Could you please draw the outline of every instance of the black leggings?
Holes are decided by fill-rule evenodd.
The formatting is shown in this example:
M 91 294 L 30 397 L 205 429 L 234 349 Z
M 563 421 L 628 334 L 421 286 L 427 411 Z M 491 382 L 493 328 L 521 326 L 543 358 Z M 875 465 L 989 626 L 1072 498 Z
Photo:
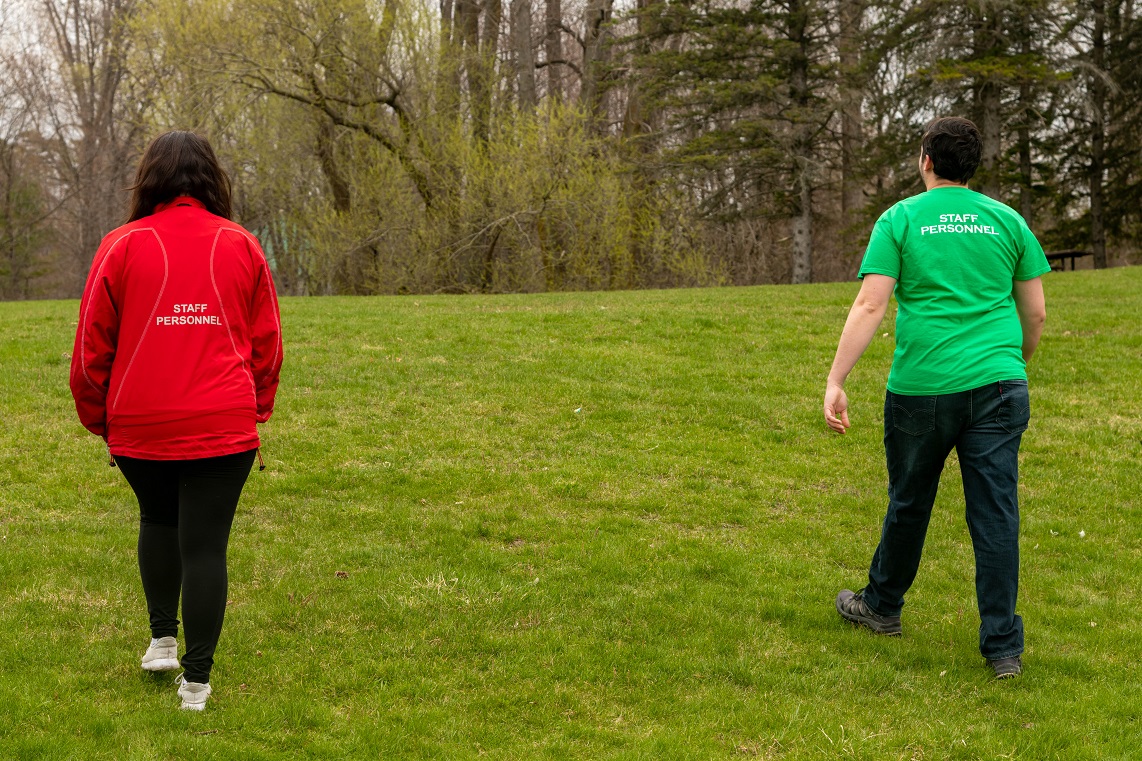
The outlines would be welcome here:
M 117 457 L 116 461 L 139 501 L 141 518 L 138 545 L 139 566 L 148 609 L 152 637 L 177 636 L 179 596 L 181 591 L 186 650 L 181 662 L 188 682 L 208 683 L 213 661 L 213 656 L 221 631 L 226 606 L 228 581 L 226 559 L 229 536 L 239 497 L 252 466 L 256 449 L 231 455 L 193 460 L 164 461 Z

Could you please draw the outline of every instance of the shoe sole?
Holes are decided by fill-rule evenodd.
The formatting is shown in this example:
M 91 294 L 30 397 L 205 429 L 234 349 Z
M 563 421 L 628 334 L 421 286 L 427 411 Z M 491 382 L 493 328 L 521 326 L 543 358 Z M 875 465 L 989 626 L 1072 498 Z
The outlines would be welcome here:
M 205 703 L 189 703 L 183 702 L 180 707 L 181 710 L 186 710 L 202 712 L 205 708 Z
M 1000 672 L 995 672 L 994 676 L 996 680 L 1002 680 L 1015 678 L 1021 675 L 1021 668 L 1016 670 L 1007 670 Z
M 158 659 L 140 665 L 143 670 L 151 672 L 159 672 L 176 670 L 180 668 L 180 662 L 176 659 Z
M 876 634 L 884 636 L 902 636 L 902 626 L 898 624 L 894 626 L 888 626 L 867 618 L 857 615 L 851 614 L 841 608 L 839 602 L 836 606 L 837 611 L 843 618 L 852 623 L 861 627 L 868 629 Z

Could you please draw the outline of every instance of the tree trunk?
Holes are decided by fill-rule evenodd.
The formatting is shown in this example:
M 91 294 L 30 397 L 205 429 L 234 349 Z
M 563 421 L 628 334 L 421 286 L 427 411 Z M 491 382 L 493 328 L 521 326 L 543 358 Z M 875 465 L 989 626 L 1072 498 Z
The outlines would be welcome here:
M 451 44 L 453 40 L 453 11 L 454 5 L 453 0 L 440 0 L 441 26 L 441 40 L 442 46 L 447 46 Z
M 840 96 L 841 121 L 842 181 L 842 210 L 846 227 L 854 224 L 858 212 L 862 210 L 865 204 L 862 179 L 857 169 L 857 158 L 863 146 L 863 122 L 862 105 L 864 90 L 860 68 L 860 46 L 864 7 L 863 0 L 840 0 L 840 21 L 839 58 L 841 79 Z
M 0 256 L 0 271 L 5 281 L 0 287 L 0 298 L 11 299 L 20 295 L 19 281 L 23 278 L 24 260 L 19 243 L 19 235 L 18 228 L 21 222 L 16 211 L 17 166 L 15 160 L 15 148 L 4 137 L 0 136 L 0 206 L 0 242 L 3 250 Z M 27 296 L 26 289 L 23 297 Z
M 397 10 L 400 0 L 385 0 L 382 13 L 381 23 L 378 32 L 378 40 L 379 50 L 383 58 L 387 60 L 397 20 Z M 442 13 L 444 0 L 441 1 Z
M 462 47 L 460 36 L 457 32 L 459 11 L 454 0 L 440 0 L 441 25 L 440 32 L 440 65 L 437 75 L 437 90 L 441 110 L 458 117 L 461 98 L 462 57 L 458 54 Z
M 483 5 L 484 15 L 480 47 L 480 51 L 489 69 L 493 69 L 495 60 L 497 54 L 503 16 L 503 0 L 484 0 Z
M 502 0 L 485 0 L 483 7 L 484 14 L 481 38 L 476 59 L 475 73 L 472 97 L 475 132 L 478 139 L 486 143 L 490 136 L 492 113 L 492 95 L 495 79 L 495 67 L 502 16 Z
M 565 97 L 563 77 L 563 63 L 553 63 L 565 59 L 562 44 L 562 26 L 563 22 L 561 0 L 546 0 L 545 9 L 545 20 L 546 30 L 544 43 L 547 63 L 546 67 L 548 91 L 548 97 L 561 101 Z
M 812 188 L 808 170 L 802 169 L 799 174 L 799 212 L 793 220 L 793 251 L 791 283 L 796 284 L 803 284 L 811 282 L 812 276 L 813 242 Z
M 1020 186 L 1019 193 L 1019 209 L 1021 214 L 1028 226 L 1032 226 L 1034 214 L 1033 193 L 1033 170 L 1030 131 L 1030 125 L 1025 122 L 1029 117 L 1028 113 L 1024 111 L 1024 121 L 1018 128 Z M 1023 84 L 1021 91 L 1028 86 Z
M 1000 199 L 1000 162 L 1002 142 L 1001 137 L 1001 106 L 1002 86 L 993 74 L 979 74 L 974 88 L 975 108 L 982 139 L 982 153 L 979 180 L 982 192 L 992 198 Z M 1001 44 L 1000 15 L 997 9 L 986 3 L 981 6 L 974 32 L 974 54 L 977 59 L 989 58 L 1000 52 Z
M 790 60 L 790 94 L 797 113 L 792 120 L 794 175 L 797 183 L 798 203 L 792 227 L 793 250 L 791 282 L 795 284 L 810 283 L 812 276 L 813 242 L 812 187 L 810 174 L 813 164 L 810 124 L 807 112 L 811 97 L 808 80 L 809 65 L 808 10 L 805 6 L 805 0 L 789 0 L 788 39 L 795 44 Z
M 601 131 L 605 125 L 606 106 L 605 95 L 601 87 L 607 55 L 604 24 L 609 20 L 614 0 L 588 0 L 584 11 L 583 58 L 580 97 L 581 105 L 590 118 L 590 128 L 596 132 Z
M 462 75 L 467 87 L 467 94 L 473 133 L 479 139 L 485 139 L 487 132 L 487 109 L 483 101 L 484 87 L 484 79 L 482 75 L 482 63 L 479 48 L 479 21 L 480 7 L 477 0 L 455 0 L 456 48 L 460 48 L 460 56 Z
M 997 200 L 1000 196 L 1000 171 L 1001 139 L 1000 88 L 995 82 L 988 82 L 981 89 L 980 105 L 981 109 L 981 121 L 980 128 L 983 140 L 982 162 L 983 175 L 981 189 L 984 194 Z
M 511 35 L 516 67 L 519 106 L 522 111 L 532 111 L 536 104 L 535 57 L 532 41 L 532 13 L 531 0 L 511 0 Z
M 1090 233 L 1095 269 L 1107 268 L 1106 236 L 1104 212 L 1105 134 L 1105 115 L 1107 103 L 1107 88 L 1105 80 L 1106 26 L 1105 0 L 1092 0 L 1093 23 L 1091 59 L 1092 69 L 1091 103 L 1092 109 L 1091 140 L 1091 158 L 1089 170 L 1090 212 Z
M 334 144 L 335 136 L 334 126 L 331 120 L 323 113 L 319 113 L 315 115 L 319 121 L 315 149 L 322 171 L 329 183 L 332 192 L 334 209 L 341 214 L 348 213 L 351 209 L 351 194 L 349 185 L 341 173 L 336 161 Z
M 626 105 L 623 120 L 623 136 L 629 138 L 638 137 L 652 132 L 656 129 L 660 114 L 646 103 L 643 92 L 643 82 L 648 81 L 654 73 L 645 69 L 637 69 L 629 80 Z M 656 14 L 662 12 L 655 6 L 661 6 L 664 0 L 637 0 L 637 18 L 638 40 L 635 45 L 634 55 L 636 59 L 650 54 L 651 50 L 650 40 L 656 29 Z M 646 153 L 653 147 L 643 140 L 639 145 L 641 152 Z
M 1026 73 L 1021 78 L 1019 90 L 1019 126 L 1017 132 L 1020 182 L 1019 191 L 1020 212 L 1028 226 L 1032 226 L 1034 213 L 1033 202 L 1033 173 L 1031 135 L 1031 123 L 1034 111 L 1031 83 Z M 1020 51 L 1025 60 L 1029 60 L 1032 49 L 1032 37 L 1030 9 L 1020 7 Z

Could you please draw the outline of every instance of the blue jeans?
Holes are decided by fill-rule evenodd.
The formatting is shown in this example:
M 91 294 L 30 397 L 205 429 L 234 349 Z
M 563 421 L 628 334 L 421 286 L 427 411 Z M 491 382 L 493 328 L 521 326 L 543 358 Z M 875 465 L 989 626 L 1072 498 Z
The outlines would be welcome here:
M 884 438 L 889 476 L 889 503 L 880 543 L 873 555 L 863 599 L 880 615 L 898 616 L 918 570 L 925 537 L 944 464 L 953 447 L 957 450 L 966 501 L 966 517 L 976 560 L 976 590 L 980 619 L 980 651 L 986 659 L 1012 657 L 1024 652 L 1023 620 L 1015 612 L 1019 571 L 1018 453 L 1021 437 L 1029 424 L 1030 406 L 1026 380 L 1001 381 L 964 392 L 934 396 L 908 396 L 886 393 Z

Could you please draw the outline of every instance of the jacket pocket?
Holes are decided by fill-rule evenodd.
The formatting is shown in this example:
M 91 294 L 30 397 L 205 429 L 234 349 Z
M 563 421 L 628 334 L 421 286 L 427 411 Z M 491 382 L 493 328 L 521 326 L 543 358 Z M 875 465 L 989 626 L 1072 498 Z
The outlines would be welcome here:
M 1000 399 L 996 422 L 1008 433 L 1020 433 L 1028 429 L 1030 417 L 1030 405 L 1028 387 L 1026 381 L 1005 381 L 998 384 Z
M 936 396 L 905 396 L 892 394 L 890 398 L 890 421 L 893 429 L 914 436 L 919 436 L 932 432 L 935 427 L 935 418 Z

